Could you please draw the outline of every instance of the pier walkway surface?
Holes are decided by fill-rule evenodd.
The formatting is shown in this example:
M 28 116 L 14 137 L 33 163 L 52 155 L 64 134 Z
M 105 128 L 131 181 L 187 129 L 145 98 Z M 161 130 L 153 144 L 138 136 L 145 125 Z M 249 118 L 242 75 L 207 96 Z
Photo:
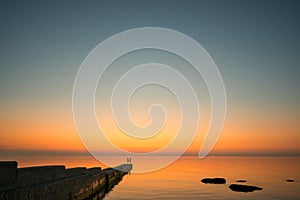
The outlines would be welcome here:
M 0 200 L 30 200 L 34 199 L 47 200 L 53 200 L 51 199 L 60 200 L 69 199 L 73 200 L 90 199 L 101 199 L 115 185 L 122 180 L 123 176 L 130 172 L 132 168 L 132 164 L 125 164 L 112 168 L 102 169 L 99 167 L 90 168 L 80 167 L 66 169 L 64 165 L 58 166 L 41 166 L 33 167 L 17 168 L 18 163 L 15 161 L 9 161 L 7 162 L 0 162 Z

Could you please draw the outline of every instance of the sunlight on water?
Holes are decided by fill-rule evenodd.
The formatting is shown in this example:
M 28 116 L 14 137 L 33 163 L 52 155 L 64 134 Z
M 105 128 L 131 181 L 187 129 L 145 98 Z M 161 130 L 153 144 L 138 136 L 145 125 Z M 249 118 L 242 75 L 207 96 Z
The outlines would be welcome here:
M 109 200 L 114 199 L 246 199 L 300 199 L 300 157 L 210 157 L 200 160 L 195 157 L 183 157 L 171 166 L 157 172 L 145 174 L 133 174 L 126 176 L 120 184 L 115 187 L 113 191 L 108 194 L 105 199 Z M 252 193 L 243 193 L 231 191 L 227 186 L 239 179 L 246 179 L 248 184 L 262 187 L 263 191 L 256 191 Z M 205 177 L 223 177 L 227 179 L 227 184 L 223 185 L 213 185 L 201 183 L 201 179 Z M 297 182 L 291 183 L 285 181 L 289 178 L 297 180 Z

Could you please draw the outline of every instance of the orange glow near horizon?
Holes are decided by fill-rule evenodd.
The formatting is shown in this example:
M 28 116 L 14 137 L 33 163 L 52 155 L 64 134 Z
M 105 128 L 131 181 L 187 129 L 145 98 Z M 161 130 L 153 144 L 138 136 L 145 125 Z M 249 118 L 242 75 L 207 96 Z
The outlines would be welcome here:
M 287 153 L 300 152 L 300 148 L 298 144 L 300 140 L 300 136 L 297 132 L 297 121 L 292 118 L 283 118 L 279 116 L 263 116 L 247 115 L 241 117 L 236 113 L 228 113 L 224 128 L 219 140 L 213 149 L 213 153 L 221 154 L 232 153 L 240 154 L 247 153 Z M 19 115 L 18 118 L 2 117 L 1 119 L 3 123 L 1 127 L 0 142 L 0 149 L 11 150 L 62 151 L 77 151 L 82 152 L 86 151 L 84 146 L 80 140 L 73 122 L 71 112 L 57 116 L 55 114 L 49 115 L 37 112 L 29 115 Z M 127 150 L 138 152 L 147 152 L 155 150 L 165 145 L 173 137 L 170 133 L 178 128 L 178 119 L 174 118 L 168 122 L 165 129 L 170 132 L 163 132 L 147 141 L 138 141 L 119 134 L 115 134 L 116 128 L 111 128 L 114 126 L 107 126 L 108 135 L 114 143 Z M 197 153 L 202 143 L 205 134 L 204 133 L 207 127 L 203 126 L 198 131 L 202 134 L 198 134 L 187 152 L 190 153 Z M 100 151 L 105 149 L 99 149 Z

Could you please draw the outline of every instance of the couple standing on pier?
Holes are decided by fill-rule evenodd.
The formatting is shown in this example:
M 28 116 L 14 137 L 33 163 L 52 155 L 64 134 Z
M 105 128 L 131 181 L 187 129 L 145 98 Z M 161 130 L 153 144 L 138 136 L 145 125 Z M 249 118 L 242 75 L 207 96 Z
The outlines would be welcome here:
M 131 164 L 131 157 L 130 157 L 128 158 L 127 159 L 127 164 Z

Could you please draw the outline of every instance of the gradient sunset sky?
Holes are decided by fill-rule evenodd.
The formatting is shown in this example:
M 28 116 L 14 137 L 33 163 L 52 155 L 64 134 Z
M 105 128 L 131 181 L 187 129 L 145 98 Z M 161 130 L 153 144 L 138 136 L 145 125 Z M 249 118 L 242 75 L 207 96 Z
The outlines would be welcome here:
M 218 66 L 223 78 L 227 94 L 227 116 L 222 134 L 213 151 L 216 154 L 280 154 L 300 154 L 300 11 L 300 1 L 294 1 L 127 1 L 81 1 L 1 1 L 0 6 L 0 111 L 0 151 L 4 153 L 12 152 L 17 153 L 37 151 L 35 152 L 84 152 L 85 149 L 77 134 L 72 115 L 72 91 L 76 73 L 85 57 L 96 45 L 110 36 L 129 29 L 148 26 L 169 28 L 182 32 L 198 41 L 207 51 Z M 164 142 L 165 138 L 157 140 L 147 146 L 138 144 L 133 150 L 142 151 L 159 148 L 159 141 Z M 204 135 L 199 134 L 190 148 L 188 153 L 195 153 L 201 144 Z M 126 149 L 133 146 L 125 139 L 120 139 L 117 142 Z

